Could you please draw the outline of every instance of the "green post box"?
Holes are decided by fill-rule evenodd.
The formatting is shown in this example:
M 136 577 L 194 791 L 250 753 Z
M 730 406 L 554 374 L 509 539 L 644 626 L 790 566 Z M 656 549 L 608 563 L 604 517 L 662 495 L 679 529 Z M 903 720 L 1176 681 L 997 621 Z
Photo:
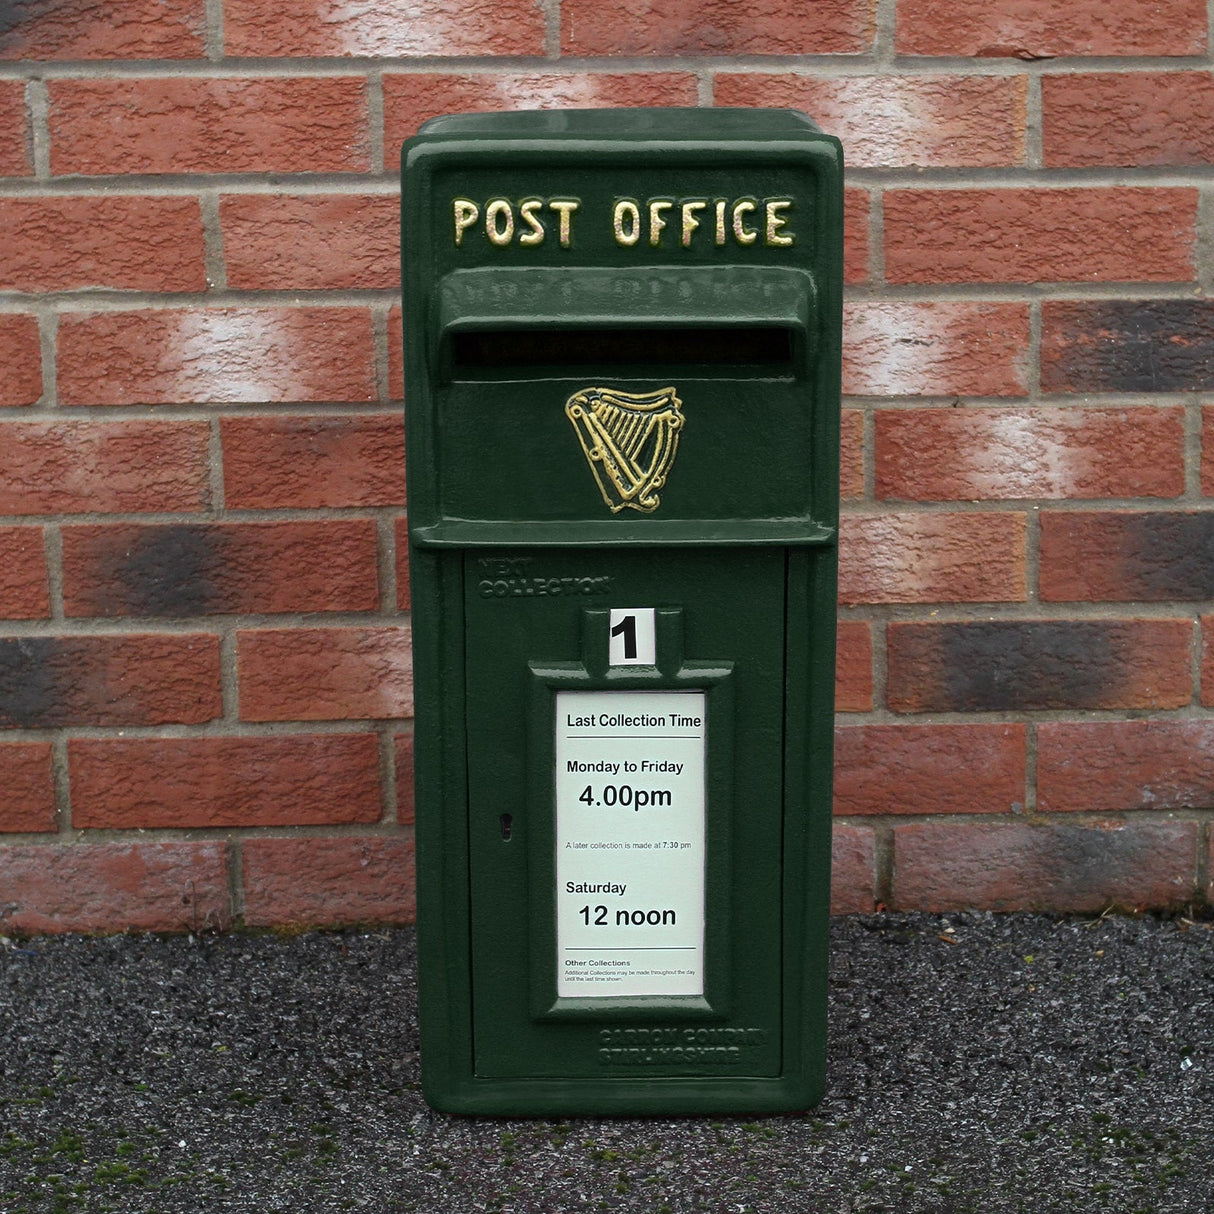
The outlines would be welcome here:
M 498 1114 L 656 1114 L 793 1110 L 815 1104 L 823 1087 L 835 616 L 842 233 L 840 145 L 795 111 L 677 109 L 464 115 L 433 120 L 405 145 L 403 164 L 403 303 L 416 703 L 416 801 L 423 1083 L 427 1100 L 444 1111 Z

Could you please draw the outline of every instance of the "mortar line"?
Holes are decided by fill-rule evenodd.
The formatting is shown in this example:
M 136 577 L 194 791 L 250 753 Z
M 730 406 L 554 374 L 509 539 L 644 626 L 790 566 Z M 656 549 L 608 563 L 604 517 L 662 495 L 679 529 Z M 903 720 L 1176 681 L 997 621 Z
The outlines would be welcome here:
M 50 519 L 42 526 L 44 547 L 48 576 L 48 589 L 51 617 L 51 621 L 62 625 L 65 619 L 63 574 L 62 567 L 62 539 L 59 520 Z
M 1214 293 L 1214 187 L 1202 183 L 1199 188 L 1193 256 L 1196 282 L 1203 293 Z
M 869 238 L 870 242 L 869 257 L 870 282 L 872 287 L 879 289 L 887 287 L 884 238 L 884 186 L 877 185 L 869 188 Z
M 389 317 L 392 305 L 378 305 L 372 308 L 372 336 L 376 399 L 379 404 L 386 405 L 390 402 L 390 379 L 391 353 L 389 335 Z
M 244 724 L 240 719 L 237 633 L 241 626 L 233 621 L 225 621 L 218 632 L 222 717 L 223 724 L 242 730 Z
M 376 71 L 392 74 L 451 74 L 504 75 L 559 71 L 572 74 L 652 74 L 693 71 L 699 63 L 730 72 L 836 79 L 876 75 L 895 77 L 1014 77 L 1024 75 L 1073 75 L 1076 71 L 1121 74 L 1149 73 L 1163 75 L 1209 70 L 1210 56 L 1077 57 L 1027 61 L 1016 59 L 976 59 L 964 56 L 891 56 L 888 63 L 880 61 L 874 51 L 849 54 L 742 55 L 722 58 L 707 55 L 549 56 L 395 56 L 229 57 L 225 55 L 184 60 L 73 60 L 9 62 L 0 65 L 0 80 L 217 79 L 336 77 L 359 78 Z M 207 0 L 218 8 L 221 0 Z
M 220 63 L 224 58 L 224 23 L 223 0 L 205 0 L 205 52 L 209 63 Z
M 49 114 L 49 98 L 47 86 L 43 78 L 30 79 L 26 86 L 25 98 L 32 152 L 34 178 L 40 183 L 51 178 Z
M 245 894 L 243 880 L 243 836 L 236 834 L 230 834 L 224 837 L 228 860 L 227 883 L 230 915 L 233 923 L 243 923 L 245 914 Z
M 379 740 L 379 758 L 381 805 L 381 823 L 386 826 L 398 826 L 399 822 L 395 764 L 395 729 L 389 724 L 382 724 L 378 730 Z
M 893 824 L 888 822 L 878 822 L 873 825 L 874 841 L 875 899 L 878 904 L 892 910 L 897 909 L 895 904 L 896 874 L 895 868 L 896 862 Z
M 57 379 L 57 337 L 60 318 L 56 312 L 42 307 L 39 311 L 39 337 L 42 379 L 42 391 L 38 406 L 40 410 L 56 410 L 58 406 Z
M 226 291 L 228 285 L 220 209 L 220 192 L 214 188 L 201 191 L 198 198 L 201 215 L 204 241 L 204 272 L 208 291 Z
M 369 157 L 372 172 L 379 174 L 386 173 L 386 128 L 383 77 L 382 71 L 374 71 L 369 73 L 366 79 L 366 92 L 367 96 Z
M 195 196 L 209 189 L 227 194 L 390 195 L 400 193 L 397 169 L 386 167 L 356 171 L 309 172 L 295 169 L 278 173 L 205 171 L 169 174 L 133 173 L 64 174 L 0 178 L 0 197 Z M 846 183 L 853 188 L 909 188 L 927 190 L 1017 189 L 1032 190 L 1214 189 L 1214 164 L 1150 166 L 1038 167 L 1012 164 L 971 168 L 945 165 L 917 167 L 849 162 Z
M 871 49 L 873 61 L 874 74 L 885 75 L 896 69 L 896 0 L 876 0 L 874 37 Z
M 1040 171 L 1045 168 L 1043 157 L 1043 96 L 1042 79 L 1039 74 L 1028 74 L 1027 81 L 1025 127 L 1025 164 L 1028 169 Z
M 1202 397 L 1198 396 L 1187 402 L 1185 408 L 1185 489 L 1184 501 L 1198 506 L 1202 497 L 1201 473 L 1203 442 L 1203 423 L 1204 403 Z
M 1041 505 L 1034 503 L 1022 509 L 1026 519 L 1025 544 L 1025 563 L 1026 595 L 1025 604 L 1028 608 L 1041 606 L 1040 593 L 1040 553 L 1041 531 Z
M 399 616 L 398 603 L 397 569 L 395 555 L 395 516 L 382 511 L 377 517 L 377 572 L 380 598 L 378 615 L 396 621 Z
M 56 842 L 60 842 L 73 833 L 70 787 L 70 771 L 68 757 L 68 738 L 58 731 L 51 741 L 52 761 L 52 771 L 55 806 Z
M 1204 647 L 1205 647 L 1204 631 L 1201 617 L 1203 613 L 1199 610 L 1194 613 L 1193 624 L 1193 637 L 1191 653 L 1191 683 L 1192 691 L 1190 703 L 1190 707 L 1196 709 L 1202 708 L 1202 686 Z
M 1025 751 L 1025 770 L 1024 803 L 1021 811 L 1025 816 L 1036 815 L 1038 803 L 1038 722 L 1031 720 L 1026 722 Z

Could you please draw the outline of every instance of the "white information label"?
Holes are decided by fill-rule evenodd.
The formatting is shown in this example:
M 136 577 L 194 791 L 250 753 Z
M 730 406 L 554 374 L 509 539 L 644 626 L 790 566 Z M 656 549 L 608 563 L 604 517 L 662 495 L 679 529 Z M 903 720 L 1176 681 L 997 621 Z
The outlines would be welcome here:
M 702 995 L 704 990 L 705 856 L 705 692 L 590 691 L 556 693 L 557 996 L 569 998 L 652 995 Z

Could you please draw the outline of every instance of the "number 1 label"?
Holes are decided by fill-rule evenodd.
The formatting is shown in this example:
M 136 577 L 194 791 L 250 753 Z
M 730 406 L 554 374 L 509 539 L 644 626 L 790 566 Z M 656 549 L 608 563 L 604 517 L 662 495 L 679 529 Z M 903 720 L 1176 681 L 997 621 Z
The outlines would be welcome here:
M 610 609 L 609 666 L 642 665 L 656 665 L 655 613 L 652 608 L 642 609 Z

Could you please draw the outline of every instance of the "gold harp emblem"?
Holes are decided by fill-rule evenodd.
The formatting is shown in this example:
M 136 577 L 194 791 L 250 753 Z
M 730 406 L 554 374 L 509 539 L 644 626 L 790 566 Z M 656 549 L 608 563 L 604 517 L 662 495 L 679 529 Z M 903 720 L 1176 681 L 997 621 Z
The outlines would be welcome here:
M 646 393 L 630 393 L 602 387 L 587 387 L 571 395 L 564 408 L 573 425 L 604 500 L 614 514 L 627 507 L 649 514 L 660 505 L 658 490 L 664 486 L 677 451 L 679 435 L 684 423 L 680 401 L 673 386 Z

